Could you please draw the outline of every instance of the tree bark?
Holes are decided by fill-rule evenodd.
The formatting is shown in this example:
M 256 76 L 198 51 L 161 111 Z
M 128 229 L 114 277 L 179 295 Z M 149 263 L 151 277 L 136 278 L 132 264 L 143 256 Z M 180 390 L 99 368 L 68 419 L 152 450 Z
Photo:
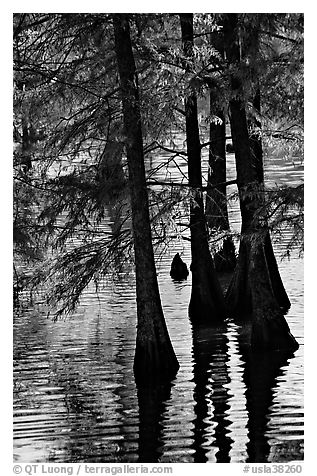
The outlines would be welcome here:
M 224 110 L 220 107 L 219 94 L 215 85 L 211 85 L 209 90 L 210 114 L 218 117 L 221 122 L 211 122 L 209 130 L 209 166 L 207 183 L 206 204 L 206 219 L 210 229 L 226 232 L 226 235 L 219 250 L 214 254 L 214 262 L 216 271 L 220 272 L 233 271 L 236 265 L 235 247 L 230 232 L 230 228 L 228 214 L 226 188 L 226 118 Z M 223 40 L 221 32 L 217 31 L 210 34 L 210 44 L 215 47 L 220 54 L 224 57 L 224 49 Z
M 222 124 L 214 123 L 210 124 L 209 168 L 208 173 L 206 200 L 206 219 L 210 229 L 226 232 L 226 235 L 222 242 L 221 248 L 214 254 L 214 262 L 216 271 L 221 272 L 229 272 L 234 270 L 236 263 L 235 247 L 230 232 L 227 203 L 226 188 L 226 127 L 225 116 L 222 111 L 216 111 L 216 115 L 221 119 Z M 210 111 L 212 111 L 214 101 L 213 97 L 214 93 L 210 90 Z
M 206 202 L 206 218 L 209 227 L 224 230 L 229 230 L 229 223 L 226 196 L 226 153 L 225 149 L 226 139 L 225 117 L 222 111 L 216 111 L 215 115 L 221 119 L 222 123 L 211 123 L 209 135 L 210 139 L 209 154 L 209 165 Z M 210 90 L 210 112 L 212 112 L 214 105 L 213 92 Z
M 30 133 L 29 126 L 28 115 L 26 111 L 23 111 L 22 116 L 22 137 L 21 158 L 21 165 L 25 166 L 25 168 L 28 172 L 32 167 L 31 156 L 31 152 L 30 150 L 31 146 Z
M 219 94 L 217 84 L 212 80 L 209 86 L 209 96 L 210 116 L 217 116 L 221 122 L 217 122 L 211 121 L 209 129 L 209 165 L 207 186 L 206 207 L 206 216 L 207 222 L 210 228 L 218 228 L 222 230 L 229 230 L 229 224 L 226 195 L 226 119 L 222 101 L 220 102 Z M 218 31 L 210 33 L 210 43 L 224 59 L 224 47 L 222 33 Z
M 151 234 L 147 190 L 146 185 L 140 112 L 136 70 L 135 66 L 130 35 L 128 14 L 115 14 L 113 18 L 115 41 L 115 48 L 119 72 L 123 110 L 123 117 L 126 140 L 125 141 L 129 175 L 134 243 L 136 282 L 137 316 L 138 320 L 137 329 L 136 348 L 134 362 L 134 373 L 137 384 L 144 385 L 171 379 L 176 375 L 179 365 L 170 340 L 162 309 L 156 273 Z
M 267 258 L 266 260 L 265 238 L 258 237 L 255 240 L 253 236 L 250 246 L 249 278 L 252 285 L 250 286 L 253 312 L 252 321 L 251 346 L 258 350 L 282 350 L 287 349 L 296 350 L 299 346 L 291 333 L 288 325 L 277 303 L 272 281 L 270 278 L 270 273 Z
M 231 74 L 231 82 L 232 96 L 230 100 L 230 120 L 236 159 L 237 181 L 239 193 L 242 224 L 238 262 L 226 295 L 227 304 L 237 318 L 245 319 L 252 314 L 252 337 L 251 344 L 254 348 L 291 349 L 296 349 L 298 344 L 290 333 L 282 311 L 289 307 L 289 301 L 280 276 L 273 250 L 265 217 L 259 215 L 259 210 L 264 204 L 263 164 L 262 149 L 259 136 L 254 142 L 250 141 L 244 99 L 244 91 L 238 71 Z M 238 14 L 227 14 L 224 18 L 224 30 L 226 54 L 229 64 L 239 70 L 241 44 L 238 32 Z
M 192 286 L 191 297 L 189 307 L 189 315 L 193 321 L 208 321 L 223 320 L 225 316 L 225 306 L 222 291 L 218 280 L 216 274 L 212 257 L 209 250 L 208 239 L 208 231 L 204 212 L 203 195 L 201 189 L 202 185 L 201 164 L 201 151 L 199 135 L 197 108 L 197 99 L 195 91 L 191 90 L 185 100 L 186 126 L 187 156 L 188 154 L 188 174 L 189 184 L 193 191 L 190 209 L 191 250 L 192 260 L 191 268 L 192 274 Z M 193 14 L 180 14 L 183 48 L 188 61 L 189 62 L 192 55 L 193 43 Z

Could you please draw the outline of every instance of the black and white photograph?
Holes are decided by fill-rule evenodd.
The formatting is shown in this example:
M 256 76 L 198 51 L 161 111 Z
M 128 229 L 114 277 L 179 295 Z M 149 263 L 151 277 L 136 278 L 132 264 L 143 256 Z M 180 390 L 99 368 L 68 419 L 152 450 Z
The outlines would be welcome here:
M 177 474 L 178 463 L 229 463 L 221 466 L 196 465 L 190 470 L 216 474 L 304 473 L 304 13 L 242 12 L 205 13 L 214 8 L 211 1 L 201 13 L 195 13 L 195 4 L 186 4 L 185 12 L 133 11 L 133 5 L 117 14 L 114 3 L 109 10 L 75 12 L 28 10 L 11 14 L 13 137 L 12 196 L 13 226 L 12 319 L 13 337 L 13 474 L 109 474 L 148 473 Z M 230 468 L 238 468 L 235 473 L 218 472 Z

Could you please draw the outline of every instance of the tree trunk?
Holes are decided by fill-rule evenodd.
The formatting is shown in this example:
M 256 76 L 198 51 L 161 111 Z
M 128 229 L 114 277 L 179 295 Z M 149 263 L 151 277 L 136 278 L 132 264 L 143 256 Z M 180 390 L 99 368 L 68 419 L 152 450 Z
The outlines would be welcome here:
M 209 94 L 210 106 L 210 114 L 218 117 L 221 122 L 211 122 L 209 130 L 209 164 L 207 184 L 206 203 L 206 218 L 209 228 L 227 233 L 222 243 L 220 250 L 215 253 L 214 258 L 215 269 L 220 272 L 227 271 L 233 271 L 236 265 L 235 247 L 230 232 L 227 203 L 226 188 L 226 119 L 224 111 L 219 107 L 219 93 L 215 89 L 216 86 L 210 86 Z M 211 45 L 215 47 L 220 54 L 224 57 L 223 42 L 222 34 L 218 31 L 210 34 L 210 39 Z
M 201 190 L 202 186 L 201 163 L 201 152 L 197 112 L 197 99 L 195 91 L 191 90 L 185 101 L 186 123 L 186 132 L 188 163 L 188 174 L 189 184 L 193 192 L 190 209 L 191 252 L 192 258 L 191 270 L 192 272 L 192 289 L 189 307 L 189 314 L 193 321 L 209 321 L 222 320 L 225 316 L 225 306 L 222 291 L 218 280 L 216 274 L 208 243 L 208 231 L 204 213 L 203 196 Z M 183 48 L 188 61 L 192 55 L 193 43 L 193 14 L 180 14 Z
M 21 158 L 21 165 L 25 166 L 26 171 L 30 170 L 32 167 L 31 157 L 31 153 L 30 149 L 31 147 L 30 134 L 29 127 L 28 116 L 26 112 L 23 112 L 22 117 L 22 137 Z
M 263 154 L 261 134 L 261 129 L 262 127 L 260 118 L 261 112 L 261 96 L 258 81 L 256 80 L 257 83 L 255 95 L 253 99 L 254 114 L 249 122 L 250 136 L 250 147 L 252 158 L 252 162 L 256 173 L 257 179 L 264 189 L 264 173 Z M 267 229 L 264 239 L 264 246 L 265 256 L 267 263 L 273 290 L 281 309 L 285 311 L 289 309 L 291 305 L 280 275 L 274 252 L 269 232 Z
M 226 236 L 222 241 L 221 249 L 215 253 L 214 258 L 215 269 L 219 272 L 227 272 L 235 270 L 236 262 L 235 247 L 230 232 L 227 203 L 226 188 L 225 181 L 226 183 L 226 130 L 225 117 L 222 111 L 217 111 L 216 115 L 222 120 L 222 124 L 214 123 L 210 124 L 209 166 L 206 199 L 206 219 L 210 229 L 219 231 L 226 232 Z M 214 103 L 213 92 L 210 90 L 210 112 Z
M 253 100 L 253 104 L 254 110 L 252 120 L 249 120 L 250 138 L 250 144 L 251 152 L 257 176 L 257 178 L 260 183 L 264 183 L 263 153 L 261 135 L 261 122 L 259 118 L 261 109 L 261 98 L 259 84 L 257 84 L 256 92 Z
M 252 320 L 251 346 L 258 350 L 282 350 L 287 349 L 296 350 L 298 346 L 297 342 L 290 332 L 289 327 L 278 305 L 270 275 L 269 266 L 266 257 L 265 242 L 265 238 L 252 236 L 250 246 L 249 278 L 252 285 L 250 286 L 251 290 L 252 307 L 253 311 Z
M 209 164 L 206 201 L 206 218 L 209 227 L 222 230 L 229 230 L 229 223 L 226 196 L 226 152 L 225 150 L 226 136 L 225 117 L 222 111 L 216 111 L 215 115 L 221 119 L 223 123 L 211 123 L 209 137 L 210 142 L 209 151 Z M 210 90 L 210 112 L 212 112 L 214 105 L 213 92 Z
M 156 273 L 152 243 L 147 191 L 146 185 L 141 124 L 141 117 L 136 72 L 131 42 L 128 15 L 124 14 L 115 14 L 113 19 L 115 38 L 115 46 L 121 86 L 124 124 L 126 139 L 126 147 L 131 197 L 132 219 L 134 242 L 136 281 L 137 315 L 138 321 L 137 328 L 136 349 L 134 363 L 134 371 L 136 382 L 141 385 L 170 379 L 175 376 L 179 367 L 169 336 L 162 309 Z
M 250 141 L 245 106 L 243 100 L 244 94 L 241 80 L 237 73 L 231 76 L 232 97 L 229 104 L 230 108 L 230 120 L 236 159 L 237 178 L 242 222 L 240 247 L 237 266 L 227 292 L 226 298 L 228 306 L 238 319 L 244 319 L 252 313 L 252 338 L 251 345 L 257 348 L 294 349 L 298 346 L 290 332 L 282 312 L 285 308 L 289 307 L 289 301 L 280 277 L 271 242 L 265 217 L 259 217 L 259 211 L 264 205 L 263 165 L 262 150 L 259 136 L 255 142 Z M 225 16 L 224 26 L 225 44 L 227 59 L 230 65 L 239 67 L 240 55 L 240 43 L 237 14 L 229 14 Z

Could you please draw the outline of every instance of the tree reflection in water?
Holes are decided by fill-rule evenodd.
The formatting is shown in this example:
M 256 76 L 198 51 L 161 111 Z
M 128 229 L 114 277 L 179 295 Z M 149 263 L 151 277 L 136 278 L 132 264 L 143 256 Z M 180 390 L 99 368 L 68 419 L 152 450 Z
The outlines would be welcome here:
M 194 379 L 195 385 L 194 395 L 195 405 L 194 439 L 193 448 L 195 449 L 194 462 L 201 462 L 214 461 L 219 462 L 231 462 L 230 451 L 234 440 L 229 436 L 231 423 L 230 402 L 231 397 L 230 393 L 229 358 L 228 338 L 226 334 L 226 325 L 217 327 L 195 326 L 193 330 Z M 245 388 L 246 408 L 248 416 L 247 426 L 248 440 L 246 445 L 248 462 L 267 462 L 270 454 L 270 446 L 267 428 L 277 380 L 284 372 L 283 368 L 289 364 L 289 359 L 293 357 L 293 353 L 277 352 L 256 353 L 251 351 L 250 346 L 245 343 L 245 329 L 238 334 L 239 352 L 244 363 L 243 380 Z
M 171 384 L 168 383 L 164 385 L 158 385 L 150 387 L 138 387 L 137 391 L 139 408 L 139 434 L 138 461 L 146 463 L 154 463 L 159 461 L 160 457 L 163 453 L 162 431 L 163 427 L 163 415 L 166 408 L 167 401 L 170 399 L 171 389 Z
M 283 367 L 290 365 L 288 360 L 295 355 L 289 352 L 269 352 L 259 353 L 253 352 L 241 342 L 240 351 L 245 364 L 243 378 L 246 388 L 246 406 L 248 414 L 248 421 L 247 426 L 248 430 L 247 457 L 247 462 L 267 462 L 269 457 L 271 447 L 270 447 L 268 434 L 267 434 L 270 409 L 273 403 L 274 395 L 274 390 L 277 384 L 277 380 L 279 376 L 283 375 Z
M 231 422 L 226 418 L 226 413 L 229 407 L 228 398 L 229 400 L 227 385 L 230 380 L 228 373 L 228 339 L 226 335 L 226 326 L 222 325 L 218 327 L 194 326 L 193 330 L 194 380 L 195 384 L 194 397 L 196 418 L 194 422 L 194 441 L 193 446 L 195 450 L 194 458 L 194 462 L 207 462 L 209 459 L 208 454 L 213 446 L 215 450 L 214 455 L 216 462 L 230 462 L 229 456 L 232 440 L 228 435 L 229 431 L 228 426 Z M 211 407 L 213 407 L 213 415 L 211 415 Z

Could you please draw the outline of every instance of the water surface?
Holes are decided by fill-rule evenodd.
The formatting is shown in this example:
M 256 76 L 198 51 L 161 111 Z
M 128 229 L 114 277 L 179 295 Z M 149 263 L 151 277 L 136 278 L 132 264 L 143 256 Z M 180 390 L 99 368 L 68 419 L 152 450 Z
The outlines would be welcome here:
M 97 295 L 93 286 L 87 289 L 77 310 L 71 318 L 54 322 L 47 317 L 47 310 L 41 302 L 30 304 L 23 297 L 14 317 L 14 459 L 19 462 L 265 462 L 301 460 L 303 455 L 303 260 L 294 252 L 290 258 L 279 261 L 280 271 L 292 304 L 287 318 L 291 331 L 301 346 L 294 355 L 274 355 L 252 356 L 244 344 L 244 329 L 230 321 L 220 327 L 192 329 L 187 314 L 190 291 L 190 276 L 186 282 L 173 282 L 169 276 L 170 262 L 176 251 L 180 251 L 184 260 L 190 265 L 190 253 L 188 242 L 176 239 L 158 263 L 158 276 L 165 317 L 172 342 L 180 364 L 180 370 L 171 385 L 150 390 L 136 389 L 132 369 L 136 332 L 136 311 L 133 274 L 123 275 L 121 280 L 107 280 Z M 288 183 L 297 184 L 302 177 L 301 170 L 280 161 L 271 161 L 265 169 L 272 183 L 279 182 L 287 176 Z M 239 229 L 238 203 L 232 202 L 230 210 L 230 217 L 233 228 Z M 277 256 L 282 258 L 284 242 L 275 244 Z M 235 175 L 231 166 L 228 179 Z M 173 181 L 176 172 L 171 164 Z

